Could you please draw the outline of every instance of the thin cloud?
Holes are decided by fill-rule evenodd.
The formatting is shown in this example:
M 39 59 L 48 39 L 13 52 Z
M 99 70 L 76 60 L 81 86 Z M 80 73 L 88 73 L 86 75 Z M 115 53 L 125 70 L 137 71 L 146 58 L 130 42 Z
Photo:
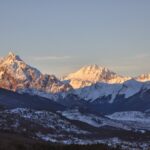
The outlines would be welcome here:
M 112 68 L 118 71 L 131 71 L 139 69 L 139 67 L 135 65 L 131 65 L 133 64 L 129 65 L 122 65 L 114 66 L 110 66 L 110 68 Z
M 135 55 L 134 59 L 135 58 L 136 59 L 142 59 L 149 58 L 150 56 L 149 54 L 141 53 L 143 54 L 139 54 Z
M 31 58 L 38 61 L 42 61 L 53 60 L 66 60 L 71 58 L 71 56 L 36 56 Z
M 126 57 L 126 59 L 135 60 L 141 60 L 146 59 L 150 57 L 150 54 L 142 53 L 138 54 L 137 54 L 130 57 Z

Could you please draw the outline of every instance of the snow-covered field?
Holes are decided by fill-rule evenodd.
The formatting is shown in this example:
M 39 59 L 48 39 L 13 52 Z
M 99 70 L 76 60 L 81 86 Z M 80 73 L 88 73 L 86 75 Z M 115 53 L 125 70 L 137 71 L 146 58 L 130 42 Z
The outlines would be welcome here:
M 137 129 L 141 129 L 150 130 L 150 113 L 145 113 L 137 111 L 129 111 L 125 112 L 117 112 L 107 116 L 109 118 L 113 120 L 116 120 L 123 123 L 125 125 L 131 126 L 132 128 Z
M 81 134 L 81 133 L 85 134 L 88 132 L 81 130 L 72 124 L 68 121 L 64 119 L 59 115 L 58 114 L 46 111 L 36 111 L 28 109 L 22 108 L 16 108 L 18 109 L 6 110 L 10 113 L 19 115 L 19 116 L 24 118 L 27 119 L 31 120 L 35 123 L 39 124 L 46 128 L 50 128 L 55 129 L 58 134 L 60 133 L 60 131 L 72 133 Z
M 62 112 L 58 112 L 61 114 L 65 117 L 72 120 L 78 120 L 82 122 L 84 122 L 92 126 L 100 128 L 101 127 L 107 126 L 119 128 L 126 130 L 131 130 L 131 128 L 116 121 L 114 121 L 105 117 L 101 116 L 102 117 L 91 114 L 83 113 L 79 112 L 76 108 L 75 110 L 70 110 Z
M 111 119 L 126 121 L 136 121 L 141 122 L 150 123 L 150 114 L 145 113 L 137 111 L 129 111 L 125 112 L 117 112 L 107 116 Z

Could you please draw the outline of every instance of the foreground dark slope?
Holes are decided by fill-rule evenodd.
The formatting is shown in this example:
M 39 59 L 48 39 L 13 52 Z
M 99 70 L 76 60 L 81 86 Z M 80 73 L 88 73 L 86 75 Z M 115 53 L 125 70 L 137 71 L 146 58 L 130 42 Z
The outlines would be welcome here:
M 4 89 L 0 89 L 0 105 L 1 105 L 7 108 L 28 108 L 42 110 L 47 110 L 51 111 L 64 110 L 65 108 L 65 107 L 49 99 L 44 98 L 37 96 L 33 96 L 26 94 L 19 94 L 15 92 L 9 91 Z
M 111 104 L 107 102 L 107 99 L 110 99 L 111 94 L 109 97 L 104 97 L 96 99 L 94 102 L 88 102 L 74 94 L 69 94 L 64 98 L 61 97 L 55 102 L 52 100 L 38 96 L 32 96 L 28 94 L 19 94 L 15 92 L 9 91 L 4 89 L 0 89 L 0 105 L 3 105 L 8 108 L 18 108 L 16 107 L 29 108 L 43 110 L 57 111 L 58 110 L 64 110 L 67 108 L 65 107 L 73 108 L 77 107 L 81 109 L 90 113 L 106 114 L 110 114 L 115 112 L 124 111 L 143 111 L 143 112 L 149 109 L 150 109 L 150 90 L 145 91 L 141 91 L 138 93 L 128 98 L 126 98 L 122 95 L 123 96 L 118 95 L 115 99 L 113 104 L 112 102 Z
M 63 100 L 63 98 L 58 100 L 59 103 L 67 107 L 74 108 L 74 107 L 78 107 L 83 109 L 89 112 L 101 114 L 110 114 L 115 112 L 126 111 L 141 111 L 143 112 L 150 109 L 150 90 L 145 91 L 143 90 L 132 96 L 126 99 L 124 95 L 117 95 L 113 103 L 109 103 L 108 100 L 111 99 L 112 94 L 106 97 L 101 97 L 92 102 L 90 101 L 91 100 L 87 101 L 84 99 L 80 98 L 80 96 L 76 95 L 73 93 L 68 94 Z
M 57 145 L 56 143 L 56 145 L 49 143 L 48 143 L 41 141 L 35 140 L 28 138 L 27 137 L 12 133 L 8 133 L 0 132 L 0 150 L 86 150 L 84 149 L 93 150 L 118 150 L 120 149 L 119 146 L 116 148 L 111 148 L 106 145 L 102 144 L 90 145 Z
M 101 112 L 105 114 L 110 114 L 115 112 L 126 111 L 141 111 L 143 112 L 150 109 L 150 90 L 146 91 L 141 91 L 133 96 L 129 97 L 130 98 L 126 98 L 122 95 L 123 96 L 117 96 L 113 104 L 107 103 L 107 102 L 107 97 L 104 97 L 100 99 L 97 99 L 93 104 L 92 102 L 92 106 L 91 108 L 98 112 Z M 106 101 L 106 102 L 105 102 L 101 104 L 99 104 L 99 100 L 100 102 L 103 98 L 103 101 Z

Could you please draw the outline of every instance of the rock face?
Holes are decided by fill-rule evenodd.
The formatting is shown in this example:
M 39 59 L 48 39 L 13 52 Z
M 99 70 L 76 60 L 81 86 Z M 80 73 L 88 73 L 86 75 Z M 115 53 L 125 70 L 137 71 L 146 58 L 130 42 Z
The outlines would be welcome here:
M 69 90 L 72 87 L 68 84 L 66 84 L 57 79 L 54 75 L 46 75 L 42 74 L 39 70 L 28 65 L 18 56 L 11 52 L 10 51 L 9 55 L 4 58 L 0 60 L 0 87 L 3 88 L 14 91 L 25 90 L 30 90 L 28 89 L 36 90 L 48 93 L 56 93 Z
M 112 71 L 106 68 L 98 66 L 99 65 L 88 65 L 90 66 L 86 66 L 78 70 L 77 72 L 69 74 L 69 75 L 65 77 L 65 80 L 69 80 L 71 85 L 72 85 L 72 87 L 76 89 L 78 88 L 82 88 L 86 86 L 89 86 L 98 82 L 108 83 L 112 84 L 117 83 L 122 83 L 126 81 L 127 80 L 132 79 L 129 77 L 125 77 L 118 75 Z

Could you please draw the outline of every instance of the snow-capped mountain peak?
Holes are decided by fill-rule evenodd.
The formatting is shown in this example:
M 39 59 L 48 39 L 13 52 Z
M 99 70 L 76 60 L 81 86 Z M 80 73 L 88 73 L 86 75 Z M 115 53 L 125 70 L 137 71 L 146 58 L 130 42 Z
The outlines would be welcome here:
M 65 77 L 65 80 L 70 80 L 70 84 L 75 88 L 81 88 L 87 86 L 89 86 L 98 82 L 111 83 L 123 83 L 125 81 L 130 79 L 129 77 L 125 77 L 118 75 L 114 72 L 110 70 L 107 68 L 96 65 L 88 65 L 90 66 L 85 66 L 80 69 L 77 71 L 73 73 L 72 73 Z
M 2 74 L 8 75 L 17 80 L 24 81 L 29 80 L 33 80 L 34 78 L 34 80 L 39 77 L 41 73 L 40 72 L 40 71 L 35 68 L 32 67 L 28 65 L 17 55 L 11 52 L 9 52 L 8 56 L 4 57 L 1 63 L 0 64 L 0 70 L 1 74 L 4 73 Z
M 35 68 L 30 66 L 23 61 L 19 56 L 11 52 L 9 54 L 0 61 L 0 87 L 11 90 L 16 91 L 21 91 L 19 90 L 27 91 L 32 89 L 32 91 L 40 91 L 48 93 L 54 93 L 67 90 L 68 89 L 72 87 L 67 84 L 65 84 L 57 79 L 55 76 L 50 75 L 46 75 L 42 74 L 39 70 Z
M 75 77 L 89 81 L 97 81 L 103 78 L 104 79 L 106 79 L 108 75 L 115 75 L 115 73 L 104 67 L 101 67 L 97 65 L 91 65 L 83 67 L 81 69 L 74 74 L 73 73 L 73 77 Z

